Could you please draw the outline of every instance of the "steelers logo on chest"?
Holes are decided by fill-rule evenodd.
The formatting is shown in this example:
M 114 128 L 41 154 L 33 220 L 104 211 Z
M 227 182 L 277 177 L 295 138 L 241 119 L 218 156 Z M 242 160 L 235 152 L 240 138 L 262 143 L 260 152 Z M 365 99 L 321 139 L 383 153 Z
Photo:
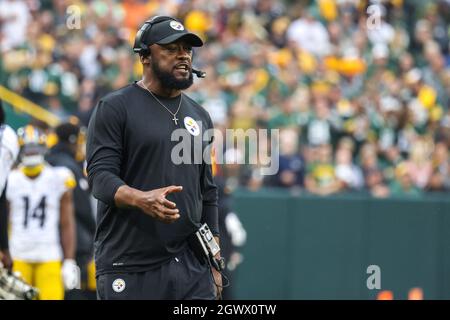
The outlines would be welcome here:
M 184 123 L 185 127 L 191 135 L 196 136 L 198 136 L 200 133 L 200 127 L 196 121 L 192 118 L 187 116 L 187 117 L 184 118 Z

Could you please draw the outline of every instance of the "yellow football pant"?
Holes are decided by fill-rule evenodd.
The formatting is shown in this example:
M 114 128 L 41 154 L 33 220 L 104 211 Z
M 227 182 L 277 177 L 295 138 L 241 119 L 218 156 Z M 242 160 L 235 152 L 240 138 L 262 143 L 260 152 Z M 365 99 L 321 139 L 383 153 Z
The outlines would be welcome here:
M 95 265 L 94 260 L 91 260 L 88 265 L 88 271 L 87 286 L 87 290 L 96 291 L 96 286 L 95 269 Z
M 13 266 L 13 272 L 20 272 L 22 278 L 29 284 L 39 289 L 39 294 L 38 299 L 43 300 L 64 300 L 64 288 L 61 271 L 62 266 L 60 261 L 52 261 L 40 263 L 31 263 L 14 259 Z

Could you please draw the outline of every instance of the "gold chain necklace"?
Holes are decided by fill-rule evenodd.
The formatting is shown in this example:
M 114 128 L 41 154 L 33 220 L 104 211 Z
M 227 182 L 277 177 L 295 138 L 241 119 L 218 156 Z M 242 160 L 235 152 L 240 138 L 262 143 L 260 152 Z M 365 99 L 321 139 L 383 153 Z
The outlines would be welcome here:
M 180 109 L 182 101 L 183 94 L 181 92 L 180 97 L 180 101 L 177 109 L 175 113 L 174 113 L 161 102 L 155 95 L 151 90 L 149 90 L 142 80 L 140 81 L 142 85 L 154 98 L 158 103 L 166 109 L 169 113 L 173 115 L 172 121 L 173 120 L 176 126 L 179 119 L 176 116 Z

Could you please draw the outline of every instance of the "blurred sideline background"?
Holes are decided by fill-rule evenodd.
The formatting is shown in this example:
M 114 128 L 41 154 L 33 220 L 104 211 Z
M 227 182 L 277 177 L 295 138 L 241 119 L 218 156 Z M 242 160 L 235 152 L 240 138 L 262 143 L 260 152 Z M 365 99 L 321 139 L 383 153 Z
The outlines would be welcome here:
M 383 1 L 337 0 L 298 1 L 252 0 L 77 1 L 67 0 L 0 0 L 0 96 L 6 107 L 7 123 L 16 128 L 37 119 L 51 133 L 54 126 L 76 116 L 85 127 L 99 97 L 141 78 L 141 65 L 131 49 L 137 29 L 147 19 L 155 14 L 176 16 L 207 42 L 194 53 L 194 66 L 207 72 L 206 80 L 197 80 L 187 93 L 209 111 L 216 128 L 250 129 L 255 128 L 280 129 L 280 171 L 272 176 L 261 175 L 262 164 L 244 165 L 231 164 L 252 156 L 236 148 L 221 150 L 228 165 L 215 165 L 215 173 L 222 191 L 223 220 L 233 285 L 229 293 L 233 298 L 260 299 L 373 299 L 392 296 L 382 290 L 390 290 L 395 299 L 407 299 L 411 288 L 418 288 L 414 297 L 429 299 L 450 299 L 450 202 L 449 198 L 450 178 L 449 148 L 450 144 L 450 1 L 389 0 Z M 381 271 L 381 288 L 369 290 L 367 267 L 377 264 Z

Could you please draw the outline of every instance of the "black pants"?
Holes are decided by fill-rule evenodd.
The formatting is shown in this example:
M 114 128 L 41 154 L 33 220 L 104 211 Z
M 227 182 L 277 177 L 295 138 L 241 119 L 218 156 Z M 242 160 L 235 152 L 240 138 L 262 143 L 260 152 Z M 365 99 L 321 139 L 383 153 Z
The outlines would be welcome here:
M 110 273 L 101 275 L 97 277 L 97 293 L 98 299 L 103 300 L 125 299 L 134 300 L 212 300 L 216 299 L 214 281 L 209 266 L 201 264 L 188 246 L 184 251 L 159 268 L 143 272 L 129 273 Z

